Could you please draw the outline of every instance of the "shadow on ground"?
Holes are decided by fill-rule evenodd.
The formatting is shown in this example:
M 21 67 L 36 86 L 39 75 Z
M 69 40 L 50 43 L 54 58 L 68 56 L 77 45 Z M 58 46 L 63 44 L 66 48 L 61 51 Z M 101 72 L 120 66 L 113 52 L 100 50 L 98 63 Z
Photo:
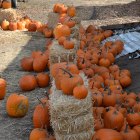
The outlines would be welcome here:
M 45 93 L 47 89 L 36 88 L 35 90 L 28 92 L 22 92 L 20 88 L 18 83 L 21 76 L 22 76 L 30 73 L 22 71 L 21 67 L 20 66 L 20 60 L 25 56 L 29 56 L 32 51 L 36 50 L 40 50 L 44 51 L 45 49 L 44 45 L 45 47 L 46 40 L 41 34 L 37 33 L 29 33 L 25 32 L 24 34 L 26 34 L 32 36 L 26 44 L 27 45 L 22 46 L 18 44 L 14 44 L 11 41 L 11 46 L 3 46 L 5 51 L 5 54 L 9 52 L 10 50 L 13 54 L 13 55 L 17 52 L 15 51 L 19 51 L 19 52 L 11 62 L 9 57 L 4 58 L 7 59 L 9 59 L 9 64 L 5 70 L 0 72 L 1 77 L 5 78 L 6 79 L 8 83 L 7 90 L 7 94 L 5 98 L 5 99 L 0 101 L 0 140 L 28 140 L 30 131 L 32 130 L 33 126 L 32 122 L 32 118 L 33 112 L 35 105 L 39 103 L 37 99 L 37 97 L 42 98 L 40 97 L 45 97 Z M 25 117 L 21 118 L 11 118 L 7 115 L 5 107 L 6 105 L 6 101 L 9 95 L 14 92 L 19 93 L 21 93 L 29 98 L 29 103 L 30 105 L 28 113 Z M 1 52 L 3 52 L 2 49 L 0 49 L 0 54 L 4 54 Z M 0 48 L 2 48 L 2 46 L 0 46 Z M 19 50 L 20 47 L 20 52 Z

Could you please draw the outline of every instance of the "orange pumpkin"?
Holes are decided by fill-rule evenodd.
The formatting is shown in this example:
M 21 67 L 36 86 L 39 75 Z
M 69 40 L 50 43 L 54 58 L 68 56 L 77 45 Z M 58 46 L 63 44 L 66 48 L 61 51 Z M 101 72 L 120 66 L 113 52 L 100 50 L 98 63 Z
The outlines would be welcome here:
M 27 27 L 28 31 L 33 32 L 35 32 L 37 29 L 36 23 L 32 22 L 31 21 L 28 25 L 28 29 Z
M 53 30 L 47 28 L 43 31 L 46 38 L 51 38 L 53 35 Z
M 35 58 L 33 62 L 33 70 L 36 72 L 41 72 L 45 71 L 45 70 L 47 67 L 47 61 L 48 61 L 45 56 L 42 56 Z
M 10 22 L 9 25 L 9 30 L 13 31 L 17 30 L 17 23 L 15 22 Z
M 33 59 L 37 58 L 41 56 L 42 56 L 43 53 L 40 51 L 32 51 L 31 56 Z
M 17 29 L 20 30 L 24 30 L 25 28 L 25 23 L 20 21 L 18 22 L 17 23 Z
M 88 89 L 83 85 L 78 85 L 80 86 L 76 86 L 73 90 L 73 96 L 77 99 L 85 99 L 87 97 L 88 93 Z
M 0 79 L 0 100 L 1 100 L 5 97 L 6 91 L 6 86 L 7 84 L 5 80 L 1 78 Z
M 33 115 L 33 123 L 35 128 L 48 128 L 50 124 L 49 120 L 50 121 L 49 111 L 49 107 L 46 105 L 42 103 L 42 104 L 37 105 L 35 108 Z
M 24 57 L 21 61 L 21 66 L 23 70 L 28 71 L 32 71 L 33 69 L 33 58 L 31 57 Z
M 66 37 L 63 36 L 59 38 L 58 41 L 59 45 L 63 45 L 65 40 L 66 40 Z
M 36 78 L 37 80 L 38 86 L 42 88 L 45 87 L 47 87 L 49 84 L 50 79 L 48 74 L 44 73 L 41 73 L 37 74 Z
M 36 128 L 32 130 L 30 134 L 29 140 L 42 140 L 46 139 L 47 140 L 48 134 L 46 130 L 47 129 L 38 128 Z
M 66 49 L 73 49 L 74 47 L 74 42 L 70 40 L 65 40 L 63 44 L 63 47 Z
M 55 38 L 56 39 L 57 39 L 62 36 L 69 37 L 71 33 L 71 29 L 66 25 L 58 24 L 54 29 L 53 33 Z
M 17 93 L 14 93 L 10 95 L 7 100 L 6 105 L 6 109 L 9 116 L 14 117 L 21 117 L 25 116 L 28 111 L 29 103 L 28 98 L 26 96 L 22 95 L 18 95 Z
M 4 0 L 2 3 L 2 8 L 4 9 L 8 9 L 12 7 L 11 1 L 10 3 L 8 0 Z
M 74 17 L 76 14 L 76 8 L 74 6 L 70 6 L 69 8 L 68 6 L 67 13 L 70 17 Z
M 37 83 L 36 78 L 32 75 L 26 75 L 22 77 L 21 76 L 19 83 L 20 88 L 24 91 L 30 91 L 36 88 L 37 87 Z
M 3 22 L 2 20 L 1 26 L 3 30 L 8 30 L 9 28 L 9 21 L 7 21 L 6 18 Z

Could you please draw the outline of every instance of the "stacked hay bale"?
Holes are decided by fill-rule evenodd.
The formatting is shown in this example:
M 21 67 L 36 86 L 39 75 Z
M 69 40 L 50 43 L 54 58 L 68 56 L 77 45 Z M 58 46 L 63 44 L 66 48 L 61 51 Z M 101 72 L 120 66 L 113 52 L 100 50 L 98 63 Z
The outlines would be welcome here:
M 50 53 L 49 57 L 50 63 L 51 65 L 56 63 L 65 62 L 72 62 L 76 63 L 76 48 L 78 47 L 78 43 L 77 40 L 73 39 L 73 40 L 75 43 L 75 48 L 73 49 L 67 50 L 61 46 L 59 45 L 57 40 L 53 40 L 52 46 L 50 48 Z
M 53 80 L 52 85 L 52 94 L 50 94 L 50 107 L 51 123 L 54 130 L 55 136 L 57 140 L 91 140 L 94 132 L 94 127 L 93 125 L 94 123 L 92 107 L 92 100 L 91 95 L 89 90 L 88 96 L 85 99 L 81 100 L 76 99 L 72 96 L 68 96 L 63 94 L 61 90 L 57 90 Z M 84 85 L 88 88 L 88 81 L 84 74 L 81 74 L 81 78 L 82 77 L 84 81 Z
M 6 19 L 8 21 L 16 21 L 22 17 L 17 13 L 15 9 L 9 8 L 11 9 L 0 9 L 0 23 L 4 20 Z

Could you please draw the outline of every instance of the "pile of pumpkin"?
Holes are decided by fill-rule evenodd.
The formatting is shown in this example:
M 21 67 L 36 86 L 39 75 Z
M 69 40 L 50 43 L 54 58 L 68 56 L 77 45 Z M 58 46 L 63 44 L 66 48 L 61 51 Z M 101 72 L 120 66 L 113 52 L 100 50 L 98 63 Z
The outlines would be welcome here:
M 11 8 L 12 6 L 11 2 L 7 0 L 2 0 L 4 1 L 0 1 L 0 8 L 7 9 Z

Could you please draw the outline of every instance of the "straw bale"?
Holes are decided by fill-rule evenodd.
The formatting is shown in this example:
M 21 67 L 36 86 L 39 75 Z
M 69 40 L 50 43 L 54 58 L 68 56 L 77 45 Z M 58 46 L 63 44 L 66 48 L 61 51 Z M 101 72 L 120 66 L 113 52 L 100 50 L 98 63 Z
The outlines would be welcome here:
M 55 136 L 57 140 L 92 140 L 92 138 L 94 133 L 94 129 L 92 127 L 91 129 L 84 131 L 83 131 L 80 133 L 75 133 L 67 135 L 63 135 L 61 134 L 55 133 Z
M 85 114 L 82 114 L 78 116 L 74 116 L 74 117 L 68 119 L 59 117 L 59 122 L 57 118 L 56 120 L 54 119 L 52 123 L 52 127 L 53 127 L 55 132 L 63 135 L 66 134 L 64 135 L 68 134 L 72 134 L 73 132 L 78 133 L 82 133 L 80 132 L 87 130 L 87 131 L 92 128 L 93 128 L 93 118 L 92 111 L 94 110 L 92 110 L 85 112 Z
M 61 62 L 72 62 L 76 61 L 75 57 L 76 53 L 76 49 L 78 46 L 78 41 L 74 40 L 75 44 L 75 48 L 73 49 L 68 50 L 59 45 L 57 40 L 53 40 L 52 47 L 51 45 L 50 52 L 50 56 L 49 61 L 50 59 L 50 64 L 53 64 Z
M 9 9 L 0 9 L 0 23 L 5 19 L 9 21 L 17 21 L 20 17 L 20 15 L 15 11 L 17 10 L 11 8 Z
M 64 95 L 61 90 L 57 90 L 54 83 L 54 79 L 52 82 L 52 94 L 50 94 L 50 102 L 49 100 L 50 108 L 51 123 L 53 130 L 54 128 L 55 135 L 57 140 L 91 140 L 92 137 L 94 132 L 94 121 L 92 107 L 92 99 L 91 94 L 89 89 L 88 95 L 85 99 L 81 100 L 78 100 L 71 96 Z M 83 73 L 80 73 L 80 76 L 83 78 L 84 84 L 88 89 L 88 80 Z
M 59 14 L 51 12 L 48 14 L 48 26 L 49 28 L 53 28 L 58 24 L 59 18 Z

